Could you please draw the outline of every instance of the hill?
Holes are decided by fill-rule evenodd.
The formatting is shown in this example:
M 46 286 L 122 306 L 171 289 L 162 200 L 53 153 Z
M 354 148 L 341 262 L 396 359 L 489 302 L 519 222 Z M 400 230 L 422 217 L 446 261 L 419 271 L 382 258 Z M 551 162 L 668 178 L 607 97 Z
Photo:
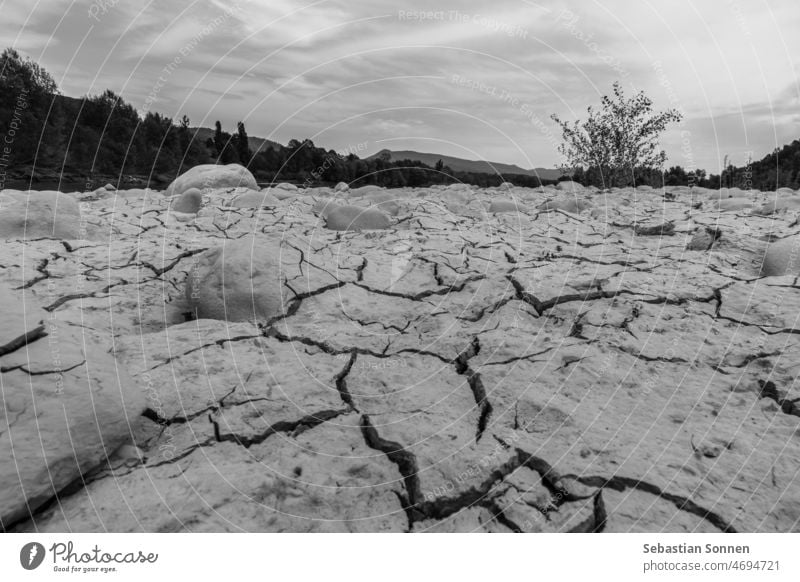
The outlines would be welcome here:
M 557 180 L 561 175 L 561 171 L 556 169 L 537 168 L 531 169 L 525 169 L 515 165 L 486 161 L 472 160 L 432 153 L 417 152 L 408 150 L 394 151 L 384 149 L 366 159 L 379 158 L 389 156 L 388 160 L 394 162 L 408 159 L 421 162 L 433 168 L 439 160 L 456 172 L 462 172 L 510 175 L 514 174 L 521 175 L 533 176 L 546 180 Z

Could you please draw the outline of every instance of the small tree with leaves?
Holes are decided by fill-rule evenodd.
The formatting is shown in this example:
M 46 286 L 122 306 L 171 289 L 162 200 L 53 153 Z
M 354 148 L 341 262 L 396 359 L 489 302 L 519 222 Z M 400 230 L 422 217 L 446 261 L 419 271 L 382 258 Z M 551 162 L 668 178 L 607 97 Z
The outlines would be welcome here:
M 661 169 L 667 158 L 666 153 L 660 149 L 659 138 L 669 123 L 682 121 L 682 113 L 674 109 L 653 113 L 652 101 L 641 91 L 632 98 L 626 98 L 619 82 L 613 84 L 613 97 L 603 96 L 599 111 L 588 106 L 588 118 L 585 122 L 575 121 L 571 124 L 563 121 L 554 114 L 550 117 L 561 127 L 564 142 L 558 147 L 564 161 L 560 168 L 571 172 L 579 167 L 599 171 L 604 187 L 626 186 L 634 183 L 635 171 L 642 168 Z
M 0 94 L 0 98 L 13 100 L 18 98 L 23 91 L 29 93 L 28 98 L 49 97 L 58 92 L 57 85 L 49 73 L 37 63 L 29 58 L 23 59 L 14 48 L 6 48 L 0 55 L 0 86 L 4 90 Z
M 237 124 L 237 133 L 235 146 L 241 164 L 247 166 L 251 160 L 252 156 L 252 153 L 249 148 L 249 139 L 243 122 L 239 121 Z
M 218 119 L 215 123 L 215 131 L 213 141 L 213 143 L 217 157 L 221 157 L 226 145 L 226 141 L 222 129 L 221 123 Z

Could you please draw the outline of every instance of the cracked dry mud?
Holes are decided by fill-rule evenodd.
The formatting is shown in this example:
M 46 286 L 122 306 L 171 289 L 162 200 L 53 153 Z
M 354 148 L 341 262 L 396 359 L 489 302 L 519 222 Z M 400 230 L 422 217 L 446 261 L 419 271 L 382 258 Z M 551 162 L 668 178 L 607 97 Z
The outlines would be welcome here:
M 752 214 L 775 194 L 749 193 L 750 205 L 717 210 L 716 193 L 676 188 L 574 193 L 576 214 L 546 202 L 566 196 L 552 188 L 477 190 L 467 187 L 394 190 L 390 229 L 352 232 L 324 229 L 319 201 L 336 195 L 349 205 L 362 200 L 325 189 L 301 191 L 259 210 L 226 206 L 242 192 L 227 188 L 210 191 L 198 216 L 170 214 L 168 197 L 145 191 L 82 203 L 82 218 L 90 227 L 90 240 L 8 240 L 1 246 L 2 285 L 42 308 L 41 317 L 101 339 L 147 402 L 131 422 L 130 441 L 33 511 L 33 515 L 5 526 L 18 531 L 354 531 L 677 532 L 800 531 L 800 396 L 794 382 L 800 366 L 800 285 L 795 275 L 760 278 L 760 265 L 769 241 L 799 233 L 795 213 Z M 184 296 L 185 280 L 202 251 L 253 233 L 260 243 L 256 251 L 280 256 L 284 312 L 264 321 L 193 320 Z M 47 339 L 35 326 L 11 333 L 0 354 L 4 359 Z M 93 359 L 101 349 L 85 348 L 80 358 Z M 511 201 L 497 205 L 487 213 L 493 197 Z

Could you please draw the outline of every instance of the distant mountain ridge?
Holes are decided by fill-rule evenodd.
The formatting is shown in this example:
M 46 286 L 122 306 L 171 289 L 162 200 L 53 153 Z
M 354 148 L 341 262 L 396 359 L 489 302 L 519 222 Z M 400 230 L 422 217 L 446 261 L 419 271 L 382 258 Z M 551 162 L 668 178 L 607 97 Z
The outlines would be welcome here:
M 371 159 L 389 155 L 390 161 L 412 160 L 421 162 L 433 168 L 439 160 L 456 172 L 464 172 L 509 175 L 513 174 L 531 176 L 535 176 L 541 179 L 552 180 L 557 180 L 562 174 L 560 170 L 543 168 L 525 169 L 515 165 L 486 161 L 472 160 L 432 153 L 418 152 L 409 150 L 395 151 L 384 149 L 366 159 Z

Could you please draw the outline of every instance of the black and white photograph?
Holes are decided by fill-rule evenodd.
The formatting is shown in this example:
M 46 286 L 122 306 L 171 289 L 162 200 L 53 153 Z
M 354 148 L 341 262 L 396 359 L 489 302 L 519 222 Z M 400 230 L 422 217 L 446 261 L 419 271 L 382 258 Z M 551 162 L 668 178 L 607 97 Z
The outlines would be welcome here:
M 85 575 L 118 580 L 216 571 L 227 560 L 276 560 L 326 572 L 316 548 L 338 543 L 338 563 L 361 544 L 376 562 L 364 570 L 389 579 L 461 579 L 449 568 L 503 562 L 507 575 L 537 577 L 530 553 L 555 577 L 592 573 L 595 579 L 798 579 L 800 563 L 792 560 L 800 524 L 800 8 L 791 0 L 638 2 L 630 0 L 295 0 L 0 0 L 0 532 L 3 580 Z M 440 552 L 431 570 L 407 560 L 415 552 Z M 404 533 L 477 534 L 469 536 L 385 536 Z M 265 578 L 299 575 L 275 568 Z

